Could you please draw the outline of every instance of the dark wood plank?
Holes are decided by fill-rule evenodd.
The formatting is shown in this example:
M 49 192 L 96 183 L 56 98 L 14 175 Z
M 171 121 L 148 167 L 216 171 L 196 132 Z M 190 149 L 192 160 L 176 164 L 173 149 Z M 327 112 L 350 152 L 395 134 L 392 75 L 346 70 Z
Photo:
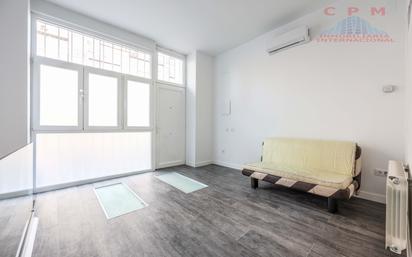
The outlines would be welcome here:
M 110 220 L 106 219 L 93 191 L 93 185 L 87 185 L 45 193 L 38 195 L 38 214 L 40 221 L 34 251 L 35 257 L 64 256 L 120 256 L 124 257 L 133 256 L 253 256 L 262 257 L 271 256 L 324 257 L 335 256 L 339 257 L 394 256 L 384 248 L 385 218 L 385 209 L 384 205 L 360 199 L 341 201 L 338 214 L 327 213 L 327 199 L 261 182 L 258 189 L 250 189 L 250 178 L 241 175 L 240 171 L 214 165 L 194 169 L 186 166 L 181 166 L 115 180 L 124 182 L 150 205 L 146 208 Z M 190 194 L 186 194 L 157 179 L 154 175 L 169 171 L 175 171 L 206 184 L 209 187 Z M 8 217 L 0 217 L 0 224 L 8 224 L 13 226 Z

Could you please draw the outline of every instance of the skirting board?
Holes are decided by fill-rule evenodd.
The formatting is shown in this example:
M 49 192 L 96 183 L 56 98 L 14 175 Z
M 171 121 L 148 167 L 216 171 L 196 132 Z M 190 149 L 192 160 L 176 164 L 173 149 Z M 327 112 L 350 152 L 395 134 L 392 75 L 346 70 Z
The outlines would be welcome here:
M 60 184 L 49 186 L 45 186 L 36 188 L 36 193 L 40 193 L 57 190 L 71 187 L 75 186 L 79 186 L 104 181 L 114 179 L 119 179 L 125 177 L 142 174 L 145 173 L 154 171 L 154 169 L 150 169 L 150 170 L 137 171 L 133 172 L 128 172 L 119 174 L 96 178 L 88 179 Z
M 30 189 L 26 189 L 28 190 L 22 190 L 9 193 L 0 193 L 0 200 L 2 200 L 7 199 L 20 197 L 29 195 L 33 193 L 34 192 Z
M 353 196 L 359 198 L 372 201 L 377 202 L 384 204 L 386 204 L 386 196 L 381 194 L 372 193 L 360 190 L 358 193 L 358 195 L 355 195 Z
M 35 238 L 37 231 L 39 220 L 39 218 L 35 216 L 35 214 L 33 210 L 32 212 L 26 223 L 23 233 L 21 237 L 19 245 L 17 250 L 16 257 L 31 257 L 34 245 Z
M 31 224 L 29 228 L 27 236 L 23 250 L 22 257 L 31 257 L 32 255 L 36 235 L 39 221 L 39 218 L 37 217 L 33 217 Z
M 121 174 L 90 179 L 83 180 L 56 185 L 40 187 L 36 188 L 36 193 L 40 193 L 57 190 L 71 187 L 75 186 L 79 186 L 87 184 L 95 183 L 108 180 L 115 179 L 119 179 L 125 177 L 142 174 L 145 173 L 155 171 L 151 169 L 151 170 L 138 171 L 134 172 L 129 172 Z M 26 196 L 33 194 L 33 190 L 21 190 L 23 191 L 19 191 L 8 193 L 0 194 L 0 200 L 1 200 Z
M 214 162 L 213 160 L 213 164 L 225 167 L 234 169 L 239 170 L 243 169 L 242 168 L 242 165 L 231 163 L 226 162 L 222 161 L 215 160 Z
M 354 196 L 363 199 L 381 203 L 385 204 L 386 203 L 386 199 L 385 195 L 377 194 L 364 191 L 359 191 L 359 194 Z M 242 168 L 242 165 L 231 163 L 220 161 L 217 160 L 213 162 L 213 164 L 217 165 L 234 169 L 239 170 L 243 169 Z
M 196 168 L 212 164 L 216 163 L 212 161 L 202 161 L 200 162 L 195 162 L 197 163 L 190 162 L 186 162 L 186 165 L 191 167 Z
M 175 161 L 171 162 L 159 163 L 156 167 L 156 169 L 160 169 L 165 168 L 178 166 L 186 164 L 185 163 L 185 161 Z

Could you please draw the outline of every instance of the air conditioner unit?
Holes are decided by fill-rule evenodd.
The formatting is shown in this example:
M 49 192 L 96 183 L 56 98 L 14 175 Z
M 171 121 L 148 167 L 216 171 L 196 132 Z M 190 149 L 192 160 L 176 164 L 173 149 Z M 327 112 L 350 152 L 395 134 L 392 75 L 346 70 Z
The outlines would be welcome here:
M 309 28 L 306 26 L 302 26 L 304 27 L 299 27 L 283 34 L 277 36 L 269 40 L 267 44 L 267 51 L 269 54 L 273 54 L 290 48 L 299 45 L 304 44 L 310 41 Z

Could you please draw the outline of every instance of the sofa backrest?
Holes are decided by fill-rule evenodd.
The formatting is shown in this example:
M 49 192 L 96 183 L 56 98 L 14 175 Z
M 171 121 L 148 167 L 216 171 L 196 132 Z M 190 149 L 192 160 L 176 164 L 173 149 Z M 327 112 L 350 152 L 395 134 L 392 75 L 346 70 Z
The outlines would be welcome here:
M 296 173 L 316 173 L 323 172 L 354 176 L 355 155 L 356 151 L 356 143 L 343 141 L 334 141 L 303 139 L 278 138 L 269 138 L 264 141 L 263 146 L 262 162 L 269 163 L 276 168 Z

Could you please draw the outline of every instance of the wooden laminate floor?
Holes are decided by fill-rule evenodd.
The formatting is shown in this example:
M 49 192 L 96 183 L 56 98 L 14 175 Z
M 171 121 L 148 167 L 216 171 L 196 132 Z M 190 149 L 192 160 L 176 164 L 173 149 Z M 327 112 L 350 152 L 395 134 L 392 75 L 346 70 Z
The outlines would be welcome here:
M 341 203 L 339 213 L 334 215 L 326 211 L 326 199 L 298 192 L 261 182 L 257 190 L 251 189 L 249 178 L 243 176 L 237 170 L 212 165 L 195 169 L 184 166 L 169 169 L 165 171 L 176 171 L 208 185 L 209 187 L 190 194 L 186 194 L 155 178 L 153 173 L 149 173 L 118 179 L 128 184 L 149 206 L 143 209 L 111 220 L 107 220 L 95 196 L 92 184 L 37 195 L 37 213 L 40 220 L 33 257 L 58 257 L 69 256 L 76 257 L 183 256 L 248 256 L 274 256 L 281 257 L 292 256 L 315 257 L 364 257 L 397 256 L 384 249 L 385 209 L 384 205 L 360 199 L 354 199 Z M 9 243 L 0 237 L 0 257 L 15 256 L 2 248 Z M 8 223 L 0 219 L 1 224 Z
M 18 248 L 23 231 L 27 221 L 31 214 L 32 206 L 32 196 L 26 196 L 28 197 L 23 197 L 0 201 L 0 257 L 15 256 Z

